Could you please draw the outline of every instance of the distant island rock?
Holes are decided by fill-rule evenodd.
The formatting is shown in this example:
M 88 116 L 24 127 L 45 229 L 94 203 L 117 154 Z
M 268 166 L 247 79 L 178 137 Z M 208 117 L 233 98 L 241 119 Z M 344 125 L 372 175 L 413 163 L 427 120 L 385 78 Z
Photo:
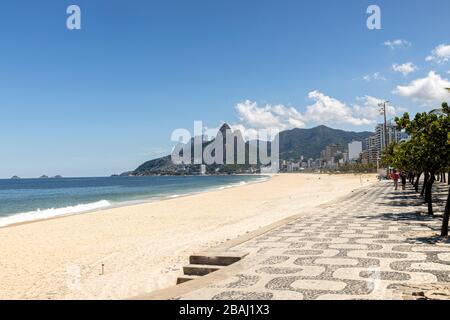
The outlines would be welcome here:
M 126 177 L 134 175 L 132 173 L 134 172 L 130 171 L 125 172 L 120 174 L 113 174 L 109 177 Z
M 59 179 L 63 178 L 61 175 L 57 175 L 53 177 L 55 179 Z
M 50 178 L 46 175 L 43 175 L 39 178 L 42 179 L 47 179 Z
M 11 177 L 12 180 L 17 180 L 22 179 L 20 177 L 15 175 L 16 176 Z

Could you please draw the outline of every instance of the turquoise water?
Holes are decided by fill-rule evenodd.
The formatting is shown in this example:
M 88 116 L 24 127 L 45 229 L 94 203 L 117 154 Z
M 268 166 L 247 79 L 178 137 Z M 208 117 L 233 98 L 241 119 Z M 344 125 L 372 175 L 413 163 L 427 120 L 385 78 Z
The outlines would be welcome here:
M 174 177 L 170 176 L 160 177 L 125 177 L 38 179 L 0 180 L 0 227 L 15 223 L 47 218 L 56 216 L 89 211 L 128 204 L 169 198 L 221 188 L 225 188 L 252 182 L 261 181 L 268 178 L 266 176 L 252 175 L 231 175 L 227 176 L 186 176 Z

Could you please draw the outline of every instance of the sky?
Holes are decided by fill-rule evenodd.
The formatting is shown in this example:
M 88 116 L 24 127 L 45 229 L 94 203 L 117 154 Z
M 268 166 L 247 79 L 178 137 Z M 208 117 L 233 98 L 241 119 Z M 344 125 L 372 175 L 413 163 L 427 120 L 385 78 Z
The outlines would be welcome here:
M 170 136 L 175 129 L 185 128 L 192 132 L 195 121 L 202 121 L 207 128 L 218 128 L 224 121 L 242 130 L 308 128 L 323 124 L 336 128 L 355 131 L 372 131 L 376 123 L 381 121 L 377 105 L 381 100 L 389 100 L 389 118 L 407 111 L 411 113 L 427 111 L 450 99 L 443 87 L 450 87 L 450 2 L 446 0 L 411 1 L 399 0 L 376 1 L 354 0 L 339 1 L 325 0 L 304 1 L 294 0 L 181 0 L 177 1 L 73 0 L 38 1 L 6 0 L 0 7 L 0 179 L 13 176 L 36 177 L 43 175 L 84 176 L 105 176 L 133 169 L 143 162 L 169 153 L 174 144 Z M 66 25 L 68 5 L 77 4 L 81 11 L 81 30 L 69 30 Z M 381 9 L 381 29 L 371 31 L 367 26 L 367 7 L 374 3 Z

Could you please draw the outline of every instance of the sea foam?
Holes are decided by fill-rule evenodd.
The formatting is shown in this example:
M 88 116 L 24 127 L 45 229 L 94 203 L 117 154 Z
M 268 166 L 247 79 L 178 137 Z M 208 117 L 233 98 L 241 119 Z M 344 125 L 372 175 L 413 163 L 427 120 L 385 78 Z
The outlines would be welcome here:
M 38 209 L 38 210 L 28 212 L 20 213 L 0 218 L 0 227 L 4 227 L 9 225 L 26 222 L 51 218 L 65 215 L 72 214 L 81 213 L 104 208 L 112 206 L 110 202 L 106 200 L 100 200 L 100 201 L 84 204 L 82 204 L 60 208 L 54 208 L 42 210 Z

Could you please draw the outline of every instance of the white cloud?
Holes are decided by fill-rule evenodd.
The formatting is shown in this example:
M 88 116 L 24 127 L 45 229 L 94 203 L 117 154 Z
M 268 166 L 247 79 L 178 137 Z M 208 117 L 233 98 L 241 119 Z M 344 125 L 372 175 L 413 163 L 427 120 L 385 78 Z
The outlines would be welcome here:
M 246 100 L 235 105 L 240 122 L 231 126 L 233 130 L 240 130 L 243 135 L 246 139 L 256 139 L 258 136 L 258 130 L 264 129 L 269 131 L 274 130 L 281 131 L 296 128 L 301 128 L 305 127 L 305 123 L 314 124 L 336 125 L 343 124 L 357 126 L 371 125 L 376 123 L 381 116 L 379 103 L 383 102 L 383 100 L 372 96 L 357 97 L 357 104 L 350 106 L 317 90 L 308 93 L 308 97 L 314 103 L 306 107 L 306 111 L 303 113 L 292 107 L 287 107 L 283 105 L 272 105 L 268 104 L 260 106 L 250 100 Z M 395 115 L 404 109 L 388 105 L 387 112 L 390 116 Z
M 414 80 L 409 85 L 405 86 L 398 86 L 394 92 L 394 93 L 404 97 L 408 97 L 414 100 L 426 103 L 427 104 L 440 103 L 446 100 L 450 100 L 450 94 L 445 88 L 450 87 L 450 82 L 434 72 L 435 71 L 430 71 L 427 77 Z
M 377 80 L 386 81 L 386 79 L 380 72 L 376 72 L 371 75 L 365 75 L 362 79 L 368 82 L 369 82 L 373 80 Z
M 411 46 L 411 43 L 405 40 L 401 39 L 395 39 L 397 40 L 392 40 L 386 41 L 382 44 L 391 48 L 391 49 L 395 49 L 399 47 L 407 47 Z
M 316 90 L 309 93 L 308 98 L 316 102 L 312 105 L 308 106 L 305 114 L 304 115 L 306 120 L 319 124 L 337 124 L 335 123 L 349 124 L 357 126 L 371 124 L 372 120 L 362 117 L 355 117 L 353 113 L 355 110 L 338 100 L 328 96 Z
M 251 128 L 246 127 L 244 124 L 234 124 L 230 126 L 233 131 L 239 130 L 241 133 L 244 139 L 248 141 L 249 140 L 255 140 L 259 139 L 264 140 L 264 137 L 260 137 L 257 129 Z
M 448 44 L 442 44 L 438 46 L 433 50 L 431 55 L 426 58 L 426 61 L 434 62 L 439 63 L 444 63 L 450 60 L 450 45 Z
M 254 102 L 247 100 L 246 101 L 236 104 L 235 109 L 237 111 L 239 119 L 246 128 L 276 130 L 285 130 L 295 128 L 301 128 L 305 126 L 304 119 L 300 112 L 298 112 L 295 108 L 282 105 L 271 105 L 267 104 L 260 107 Z
M 384 100 L 371 96 L 367 95 L 363 97 L 357 97 L 357 101 L 363 105 L 362 106 L 358 105 L 353 106 L 355 115 L 362 116 L 374 122 L 381 116 L 381 109 L 380 104 L 384 102 Z M 397 114 L 397 111 L 400 111 L 401 108 L 397 108 L 387 103 L 387 115 L 394 116 Z
M 406 62 L 408 63 L 400 64 L 393 64 L 392 68 L 394 71 L 402 73 L 405 77 L 406 76 L 411 73 L 415 72 L 418 68 L 418 67 L 411 62 Z

